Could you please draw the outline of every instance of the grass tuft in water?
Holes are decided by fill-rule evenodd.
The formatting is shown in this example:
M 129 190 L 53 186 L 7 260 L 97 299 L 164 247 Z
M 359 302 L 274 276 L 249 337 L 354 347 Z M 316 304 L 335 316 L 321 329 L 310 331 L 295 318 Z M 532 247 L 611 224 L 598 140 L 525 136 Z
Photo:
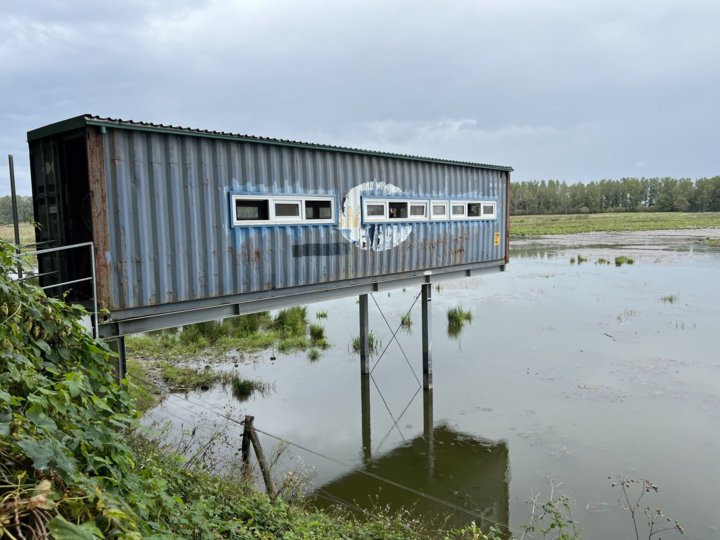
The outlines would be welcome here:
M 407 313 L 401 316 L 401 327 L 406 330 L 410 329 L 412 325 L 412 319 L 410 313 Z
M 327 319 L 328 315 L 328 313 L 326 310 L 323 310 L 316 312 L 316 318 L 319 319 Z
M 680 297 L 676 294 L 671 294 L 669 295 L 665 295 L 660 298 L 661 302 L 665 303 L 674 304 L 678 302 Z
M 233 397 L 239 401 L 245 401 L 256 392 L 258 392 L 262 395 L 268 395 L 272 389 L 272 385 L 266 382 L 250 379 L 245 379 L 233 374 L 229 383 Z
M 602 257 L 597 259 L 596 264 L 607 265 L 611 264 L 610 263 L 609 259 L 603 258 Z
M 626 264 L 630 265 L 634 264 L 634 259 L 624 256 L 619 256 L 615 258 L 615 265 L 618 267 L 623 266 L 621 265 Z
M 312 362 L 313 362 L 317 361 L 320 357 L 321 353 L 318 349 L 313 347 L 309 350 L 308 355 L 308 359 Z
M 327 349 L 330 345 L 326 338 L 325 331 L 324 327 L 318 324 L 313 323 L 309 325 L 310 343 L 311 347 L 315 347 L 323 349 Z
M 373 331 L 370 331 L 368 335 L 368 351 L 371 356 L 376 355 L 382 345 L 379 339 Z M 360 336 L 356 336 L 352 338 L 351 346 L 353 353 L 359 354 L 361 347 Z
M 463 329 L 466 323 L 470 323 L 472 320 L 472 312 L 463 308 L 462 306 L 457 306 L 449 310 L 447 314 L 448 324 L 447 332 L 450 337 L 455 338 L 459 336 Z

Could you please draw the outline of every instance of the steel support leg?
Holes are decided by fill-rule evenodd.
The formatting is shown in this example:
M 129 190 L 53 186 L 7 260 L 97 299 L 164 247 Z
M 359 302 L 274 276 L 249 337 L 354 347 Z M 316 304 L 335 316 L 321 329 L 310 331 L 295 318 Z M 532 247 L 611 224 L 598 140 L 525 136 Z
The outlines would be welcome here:
M 372 457 L 371 426 L 370 390 L 370 374 L 361 374 L 361 398 L 362 446 L 363 462 L 368 463 Z
M 125 379 L 127 372 L 126 353 L 124 337 L 121 336 L 107 342 L 111 350 L 117 354 L 116 367 L 116 372 L 119 380 Z
M 362 374 L 369 374 L 370 370 L 369 361 L 369 354 L 368 337 L 369 333 L 368 312 L 368 294 L 359 295 L 359 301 L 360 349 L 361 371 Z
M 432 328 L 431 305 L 431 296 L 432 286 L 430 283 L 422 284 L 422 343 L 423 365 L 423 388 L 427 390 L 431 389 L 433 385 L 432 372 Z
M 434 420 L 433 397 L 433 389 L 428 389 L 423 392 L 423 429 L 425 441 L 427 445 L 428 471 L 429 478 L 434 478 L 435 466 L 434 433 Z

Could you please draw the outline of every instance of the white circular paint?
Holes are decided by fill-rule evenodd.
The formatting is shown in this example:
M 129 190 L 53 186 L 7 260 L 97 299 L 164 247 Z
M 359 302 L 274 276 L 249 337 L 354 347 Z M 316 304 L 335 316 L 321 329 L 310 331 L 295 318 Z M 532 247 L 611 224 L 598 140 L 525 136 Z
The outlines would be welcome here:
M 412 231 L 412 224 L 362 223 L 362 196 L 382 197 L 401 194 L 402 190 L 394 185 L 380 181 L 370 181 L 351 188 L 340 203 L 339 227 L 345 239 L 361 249 L 373 251 L 384 251 L 396 247 L 407 239 Z

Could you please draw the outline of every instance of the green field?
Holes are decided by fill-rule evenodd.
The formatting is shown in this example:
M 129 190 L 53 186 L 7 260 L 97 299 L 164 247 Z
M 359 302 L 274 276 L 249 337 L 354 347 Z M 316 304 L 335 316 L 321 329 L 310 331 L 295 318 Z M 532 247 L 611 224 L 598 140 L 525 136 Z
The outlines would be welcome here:
M 720 227 L 720 213 L 641 212 L 635 213 L 576 214 L 568 215 L 550 215 L 512 216 L 510 222 L 510 232 L 513 237 L 591 232 L 645 231 L 652 230 L 685 229 Z
M 24 223 L 20 223 L 20 244 L 29 244 L 35 242 L 35 235 L 33 227 L 30 223 L 22 222 Z M 4 224 L 0 226 L 0 239 L 4 240 L 8 242 L 14 243 L 14 228 L 12 224 Z
M 510 222 L 511 236 L 516 237 L 559 234 L 569 234 L 587 232 L 606 232 L 684 229 L 720 227 L 720 212 L 703 213 L 655 212 L 640 212 L 636 213 L 615 213 L 593 214 L 512 216 Z M 30 223 L 20 223 L 21 244 L 34 243 L 34 231 Z M 0 238 L 14 243 L 13 225 L 0 225 Z

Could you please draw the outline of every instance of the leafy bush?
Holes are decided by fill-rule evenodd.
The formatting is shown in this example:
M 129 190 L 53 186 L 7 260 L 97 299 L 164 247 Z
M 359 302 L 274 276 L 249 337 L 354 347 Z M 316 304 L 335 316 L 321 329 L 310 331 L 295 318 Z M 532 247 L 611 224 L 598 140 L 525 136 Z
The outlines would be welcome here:
M 135 456 L 122 437 L 136 425 L 127 388 L 115 382 L 111 352 L 103 343 L 93 340 L 79 322 L 84 310 L 46 297 L 42 289 L 7 278 L 14 263 L 10 246 L 2 241 L 0 248 L 0 345 L 2 352 L 0 360 L 0 525 L 10 537 L 44 538 L 49 523 L 62 528 L 60 520 L 50 521 L 57 516 L 63 516 L 73 522 L 85 522 L 111 537 L 131 537 L 148 514 L 148 507 L 136 503 L 140 480 L 135 471 Z

